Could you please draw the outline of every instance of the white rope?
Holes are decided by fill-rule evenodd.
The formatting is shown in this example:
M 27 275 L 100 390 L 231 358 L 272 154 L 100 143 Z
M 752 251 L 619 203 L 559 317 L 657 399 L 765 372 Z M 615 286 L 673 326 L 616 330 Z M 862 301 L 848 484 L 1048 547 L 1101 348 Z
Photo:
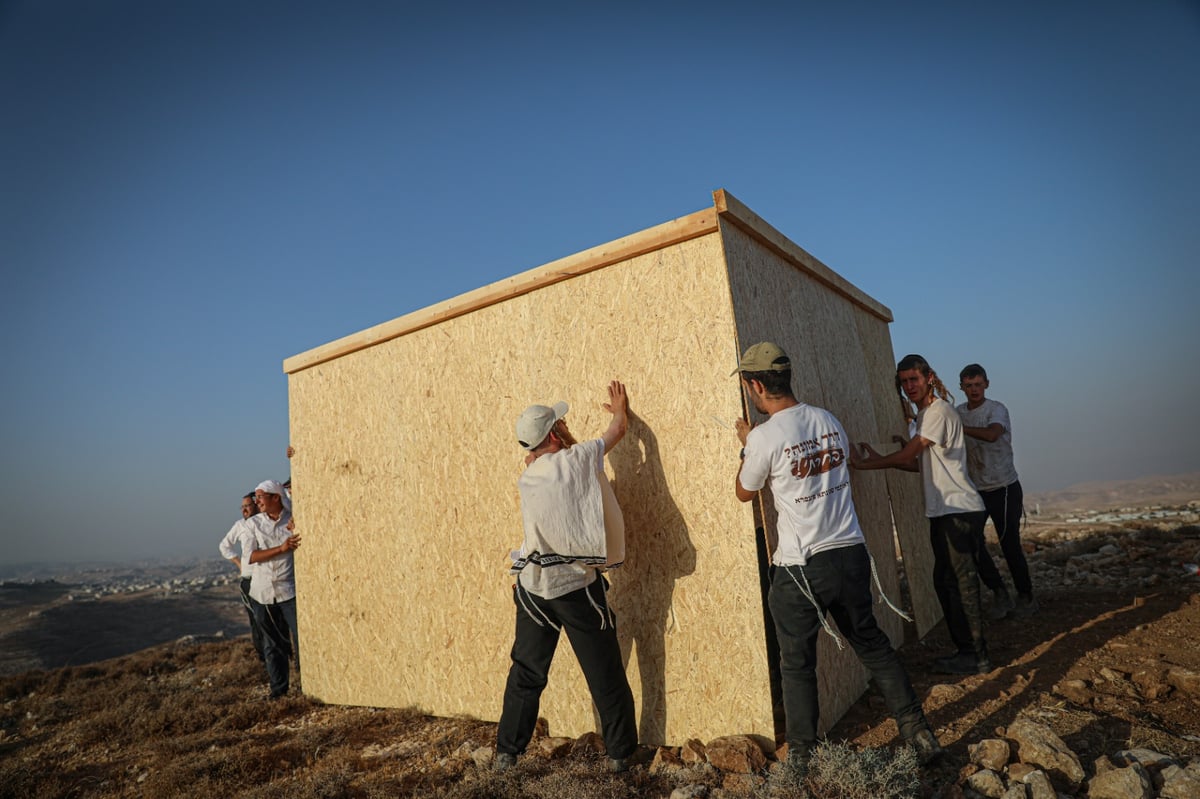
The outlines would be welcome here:
M 545 626 L 548 624 L 557 631 L 561 630 L 560 626 L 553 623 L 539 607 L 531 599 L 527 604 L 525 600 L 521 595 L 522 587 L 518 578 L 516 586 L 517 597 L 522 607 L 532 620 L 540 626 Z M 530 609 L 530 605 L 545 621 L 545 623 L 537 618 Z
M 789 565 L 782 567 L 800 591 L 810 602 L 817 611 L 822 627 L 834 640 L 839 650 L 843 650 L 844 646 L 842 640 L 834 631 L 826 618 L 826 614 L 815 598 L 804 573 L 803 567 L 798 567 L 804 582 L 803 586 L 796 578 Z
M 879 592 L 880 600 L 886 603 L 895 613 L 908 622 L 914 621 L 910 616 L 895 605 L 887 596 L 880 582 L 875 562 L 868 551 L 868 556 L 870 564 L 872 576 L 874 583 Z

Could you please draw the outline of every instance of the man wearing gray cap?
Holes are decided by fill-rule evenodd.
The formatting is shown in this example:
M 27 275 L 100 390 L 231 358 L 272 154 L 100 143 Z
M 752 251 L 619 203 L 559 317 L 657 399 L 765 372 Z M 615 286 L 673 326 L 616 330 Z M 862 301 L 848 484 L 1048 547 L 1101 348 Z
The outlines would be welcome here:
M 516 631 L 497 735 L 495 769 L 511 769 L 532 738 L 548 673 L 561 631 L 565 631 L 583 671 L 601 721 L 601 731 L 612 770 L 624 771 L 637 746 L 634 700 L 624 670 L 612 612 L 606 598 L 607 582 L 599 572 L 622 559 L 623 543 L 615 541 L 623 532 L 614 498 L 606 501 L 605 490 L 612 493 L 603 474 L 603 457 L 624 437 L 627 427 L 627 394 L 621 382 L 611 381 L 604 409 L 614 415 L 602 437 L 577 444 L 566 427 L 567 402 L 527 407 L 515 424 L 518 442 L 528 453 L 525 470 L 518 481 L 524 529 L 523 547 L 513 561 Z
M 788 752 L 785 772 L 802 779 L 818 737 L 817 637 L 823 627 L 841 649 L 843 645 L 825 617 L 830 614 L 876 682 L 903 739 L 914 747 L 923 763 L 944 753 L 924 716 L 922 706 L 886 634 L 878 626 L 872 610 L 871 582 L 874 571 L 852 500 L 847 453 L 850 442 L 840 422 L 829 411 L 797 401 L 791 386 L 792 371 L 789 357 L 774 343 L 762 342 L 747 348 L 736 370 L 752 407 L 770 418 L 753 427 L 744 419 L 736 420 L 736 432 L 743 445 L 735 489 L 738 500 L 748 503 L 769 483 L 778 515 L 778 542 L 772 557 L 772 573 L 768 604 L 778 638 Z

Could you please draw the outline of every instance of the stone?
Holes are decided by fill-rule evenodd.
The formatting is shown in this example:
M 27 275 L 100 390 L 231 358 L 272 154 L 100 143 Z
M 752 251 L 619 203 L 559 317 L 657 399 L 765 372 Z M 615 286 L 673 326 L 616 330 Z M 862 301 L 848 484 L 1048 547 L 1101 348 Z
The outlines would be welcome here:
M 558 759 L 566 757 L 571 751 L 574 744 L 574 740 L 566 737 L 548 737 L 550 736 L 534 740 L 533 745 L 541 755 L 549 759 Z
M 1093 770 L 1096 775 L 1114 770 L 1119 767 L 1112 762 L 1107 755 L 1101 755 L 1095 759 L 1093 766 Z M 1122 766 L 1127 765 L 1127 763 L 1121 763 Z
M 995 772 L 1001 772 L 1009 761 L 1011 753 L 1009 745 L 1007 741 L 995 738 L 988 738 L 968 746 L 968 750 L 970 761 Z
M 1090 704 L 1092 698 L 1086 682 L 1082 680 L 1074 679 L 1060 681 L 1054 688 L 1054 692 L 1063 697 L 1076 704 L 1085 706 Z
M 766 765 L 766 758 L 760 746 L 751 737 L 744 735 L 732 735 L 715 738 L 705 746 L 706 757 L 709 763 L 723 771 L 741 774 L 748 774 L 759 771 Z
M 1115 768 L 1097 775 L 1088 782 L 1088 799 L 1153 799 L 1154 793 L 1152 781 L 1146 769 L 1136 762 L 1134 765 L 1122 768 Z
M 683 763 L 690 765 L 694 765 L 707 762 L 705 745 L 697 739 L 689 739 L 680 749 L 680 757 Z
M 572 754 L 604 754 L 606 750 L 602 735 L 592 731 L 583 734 L 575 740 L 572 746 Z
M 1181 769 L 1172 773 L 1170 777 L 1165 780 L 1161 791 L 1158 799 L 1200 799 L 1200 779 L 1188 770 Z
M 937 706 L 944 705 L 962 698 L 965 694 L 965 688 L 956 684 L 936 684 L 930 688 L 927 697 L 928 700 L 933 702 Z
M 1023 782 L 1029 787 L 1029 799 L 1057 799 L 1058 795 L 1046 773 L 1040 770 L 1034 770 L 1025 776 Z
M 1120 750 L 1112 755 L 1113 761 L 1121 766 L 1127 766 L 1138 763 L 1150 771 L 1160 770 L 1170 765 L 1181 765 L 1179 761 L 1174 757 L 1144 748 L 1136 748 L 1132 749 Z
M 1007 727 L 1007 735 L 1016 742 L 1018 759 L 1041 768 L 1052 781 L 1068 792 L 1074 792 L 1082 782 L 1085 775 L 1077 755 L 1047 726 L 1023 718 L 1019 718 Z
M 990 799 L 1001 799 L 1005 791 L 1003 781 L 997 773 L 989 769 L 982 769 L 966 779 L 966 787 L 975 792 Z
M 1029 764 L 1019 763 L 1010 763 L 1006 770 L 1010 781 L 1020 781 L 1024 782 L 1026 776 L 1037 769 Z
M 1200 673 L 1179 667 L 1173 667 L 1168 670 L 1166 679 L 1168 684 L 1178 690 L 1190 696 L 1200 698 Z
M 1028 799 L 1028 794 L 1027 787 L 1022 783 L 1016 783 L 1010 785 L 1000 799 Z
M 490 746 L 483 746 L 472 750 L 470 754 L 470 758 L 478 768 L 483 769 L 490 768 L 494 757 L 494 747 Z
M 668 747 L 658 747 L 648 770 L 653 774 L 672 774 L 684 768 L 684 765 L 676 750 Z

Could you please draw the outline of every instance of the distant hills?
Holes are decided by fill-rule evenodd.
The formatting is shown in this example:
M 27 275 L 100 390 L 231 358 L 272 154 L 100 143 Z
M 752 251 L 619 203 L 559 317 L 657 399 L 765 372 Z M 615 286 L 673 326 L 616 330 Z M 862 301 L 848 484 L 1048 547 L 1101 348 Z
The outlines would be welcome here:
M 1043 514 L 1071 511 L 1096 511 L 1113 510 L 1124 507 L 1177 506 L 1200 500 L 1200 472 L 1166 476 L 1151 476 L 1130 480 L 1088 482 L 1074 485 L 1060 491 L 1025 493 L 1026 510 L 1032 510 L 1036 505 Z

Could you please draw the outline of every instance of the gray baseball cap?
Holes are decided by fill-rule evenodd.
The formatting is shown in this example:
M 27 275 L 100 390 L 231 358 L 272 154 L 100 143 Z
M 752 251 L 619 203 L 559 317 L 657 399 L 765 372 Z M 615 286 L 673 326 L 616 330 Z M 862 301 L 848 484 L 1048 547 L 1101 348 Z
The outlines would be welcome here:
M 526 408 L 519 417 L 516 423 L 516 433 L 519 444 L 527 450 L 532 450 L 538 447 L 549 434 L 555 423 L 566 415 L 569 405 L 564 401 L 558 401 L 553 406 L 537 405 L 532 405 Z

